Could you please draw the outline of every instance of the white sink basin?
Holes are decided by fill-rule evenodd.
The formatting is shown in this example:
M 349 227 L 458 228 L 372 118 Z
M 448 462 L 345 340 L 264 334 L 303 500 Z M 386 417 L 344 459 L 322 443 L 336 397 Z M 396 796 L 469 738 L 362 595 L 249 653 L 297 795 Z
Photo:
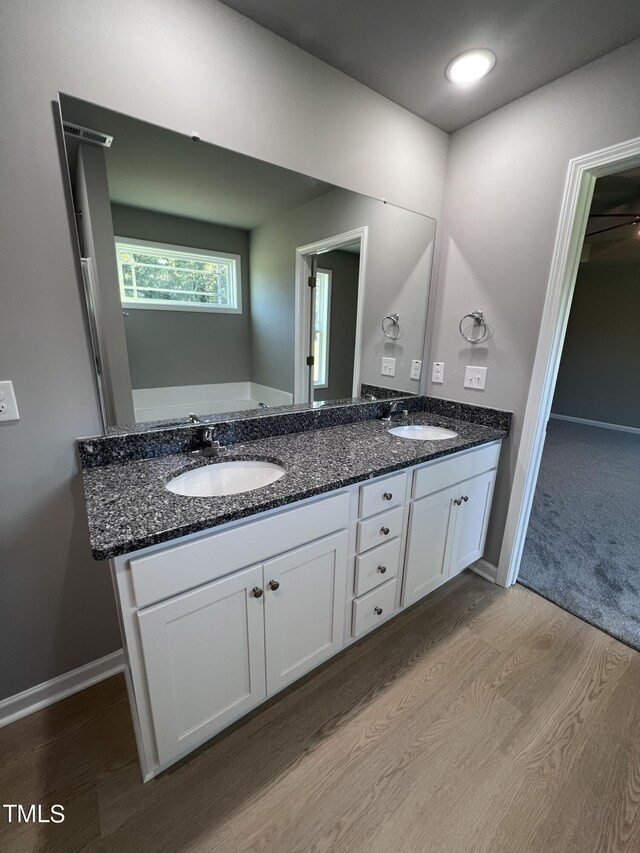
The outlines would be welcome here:
M 428 425 L 405 425 L 389 429 L 388 432 L 393 435 L 402 438 L 414 440 L 429 441 L 450 439 L 457 437 L 457 433 L 451 430 L 440 427 Z
M 258 489 L 274 482 L 285 474 L 285 469 L 274 463 L 257 460 L 234 460 L 226 462 L 211 464 L 188 471 L 176 477 L 167 483 L 166 488 L 176 494 L 195 497 L 232 495 Z

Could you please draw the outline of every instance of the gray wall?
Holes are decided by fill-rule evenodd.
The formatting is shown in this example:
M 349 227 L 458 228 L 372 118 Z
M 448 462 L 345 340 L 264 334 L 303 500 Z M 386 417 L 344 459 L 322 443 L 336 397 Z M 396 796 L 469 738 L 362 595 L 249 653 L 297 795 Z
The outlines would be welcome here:
M 581 265 L 578 274 L 552 407 L 552 413 L 640 428 L 640 263 L 624 264 L 588 262 Z
M 318 268 L 332 270 L 332 282 L 330 308 L 329 377 L 328 387 L 316 390 L 314 394 L 315 401 L 348 398 L 353 394 L 353 370 L 357 308 L 359 264 L 359 254 L 337 250 L 321 254 L 318 259 Z
M 422 359 L 435 225 L 434 221 L 409 211 L 343 190 L 334 190 L 251 231 L 251 274 L 253 341 L 253 380 L 271 386 L 277 377 L 286 377 L 285 389 L 292 389 L 294 380 L 295 287 L 295 264 L 296 248 L 364 226 L 368 227 L 368 244 L 360 259 L 365 265 L 365 284 L 360 381 L 380 386 L 419 391 L 419 382 L 409 379 L 411 359 Z M 403 332 L 400 340 L 392 341 L 383 336 L 380 319 L 392 312 L 399 313 Z M 382 356 L 396 357 L 396 375 L 392 378 L 379 375 Z
M 53 0 L 45 4 L 5 0 L 0 38 L 0 116 L 0 187 L 0 252 L 3 264 L 0 357 L 2 379 L 13 379 L 22 420 L 16 424 L 0 425 L 0 456 L 4 488 L 0 494 L 2 612 L 0 616 L 0 698 L 31 687 L 120 647 L 108 566 L 91 561 L 74 438 L 99 432 L 101 424 L 81 290 L 77 272 L 51 103 L 60 90 L 189 135 L 195 129 L 204 139 L 438 217 L 440 213 L 448 136 L 382 97 L 213 0 L 93 0 Z
M 113 205 L 112 210 L 115 235 L 241 255 L 242 314 L 222 314 L 199 312 L 140 309 L 127 309 L 130 315 L 124 320 L 132 386 L 136 389 L 230 382 L 250 381 L 251 375 L 251 339 L 249 277 L 249 233 L 243 230 L 121 205 Z
M 640 90 L 637 73 L 640 60 L 640 41 L 636 41 L 517 101 L 454 134 L 447 173 L 443 227 L 439 229 L 439 265 L 435 276 L 437 296 L 430 311 L 430 359 L 445 362 L 445 383 L 427 386 L 429 394 L 508 409 L 515 412 L 512 438 L 504 452 L 487 547 L 487 560 L 497 563 L 531 374 L 569 159 L 640 136 Z M 493 333 L 485 345 L 467 346 L 458 333 L 458 322 L 463 315 L 476 308 L 484 309 Z M 488 366 L 488 379 L 485 393 L 462 388 L 465 364 Z

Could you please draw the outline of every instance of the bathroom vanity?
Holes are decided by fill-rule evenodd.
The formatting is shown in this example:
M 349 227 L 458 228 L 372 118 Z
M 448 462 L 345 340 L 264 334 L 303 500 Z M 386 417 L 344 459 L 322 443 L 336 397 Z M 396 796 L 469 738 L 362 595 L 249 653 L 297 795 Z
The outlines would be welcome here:
M 166 484 L 192 466 L 215 465 L 218 460 L 191 460 L 183 453 L 127 460 L 118 437 L 80 441 L 94 556 L 110 559 L 126 655 L 130 698 L 144 779 L 150 778 L 320 664 L 447 581 L 482 557 L 502 439 L 507 435 L 508 421 L 489 426 L 417 410 L 426 398 L 412 400 L 411 424 L 434 424 L 452 430 L 456 437 L 425 442 L 397 437 L 376 415 L 382 404 L 367 404 L 369 419 L 231 444 L 219 461 L 251 459 L 281 464 L 287 472 L 275 483 L 253 491 L 218 497 L 191 497 L 172 494 Z M 144 452 L 145 433 L 126 437 L 133 455 Z M 104 447 L 110 440 L 120 461 L 105 464 Z

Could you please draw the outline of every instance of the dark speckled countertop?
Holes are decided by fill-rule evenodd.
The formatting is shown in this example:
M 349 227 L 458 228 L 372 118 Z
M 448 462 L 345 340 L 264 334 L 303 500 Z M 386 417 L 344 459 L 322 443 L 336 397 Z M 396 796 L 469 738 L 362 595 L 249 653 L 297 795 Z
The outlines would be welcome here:
M 411 413 L 409 423 L 439 425 L 458 432 L 458 438 L 441 441 L 419 441 L 397 438 L 387 432 L 389 426 L 376 419 L 233 444 L 219 462 L 242 458 L 274 461 L 286 468 L 286 474 L 272 485 L 240 494 L 221 497 L 186 497 L 171 493 L 164 487 L 167 481 L 183 471 L 204 464 L 216 464 L 215 460 L 190 459 L 183 453 L 85 468 L 83 475 L 91 543 L 94 559 L 101 560 L 123 554 L 285 505 L 423 462 L 506 437 L 508 430 L 460 420 L 429 412 Z

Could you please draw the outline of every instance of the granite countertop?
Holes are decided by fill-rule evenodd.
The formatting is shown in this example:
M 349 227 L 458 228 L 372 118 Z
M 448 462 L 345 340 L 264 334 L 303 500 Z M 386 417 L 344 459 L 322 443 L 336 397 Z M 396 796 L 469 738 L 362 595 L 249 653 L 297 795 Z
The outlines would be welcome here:
M 376 419 L 234 444 L 217 460 L 190 459 L 184 453 L 86 468 L 83 473 L 91 545 L 94 558 L 100 561 L 275 508 L 482 444 L 505 438 L 509 431 L 425 412 L 410 414 L 409 423 L 437 425 L 452 429 L 459 434 L 454 440 L 418 441 L 398 438 L 387 433 L 389 426 Z M 195 467 L 239 458 L 268 460 L 286 467 L 286 474 L 276 482 L 256 490 L 223 497 L 190 497 L 173 494 L 165 488 L 166 482 L 178 474 Z

